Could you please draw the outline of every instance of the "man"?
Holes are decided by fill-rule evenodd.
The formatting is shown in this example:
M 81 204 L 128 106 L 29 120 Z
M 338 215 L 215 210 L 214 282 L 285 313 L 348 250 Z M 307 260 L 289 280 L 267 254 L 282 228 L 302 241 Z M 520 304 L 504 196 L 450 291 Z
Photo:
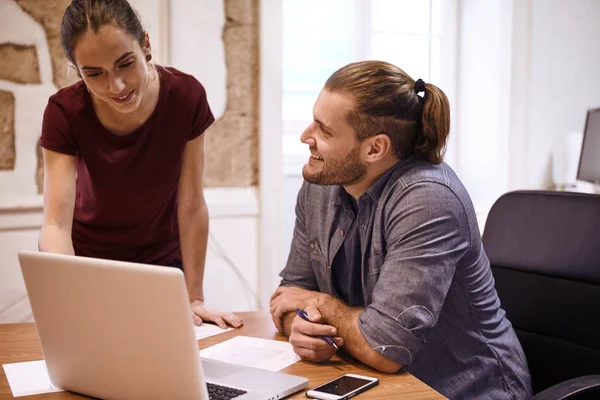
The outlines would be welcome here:
M 321 362 L 329 359 L 337 350 L 318 335 L 331 335 L 338 346 L 362 362 L 382 372 L 393 373 L 403 368 L 450 399 L 520 399 L 531 397 L 530 378 L 526 359 L 513 329 L 500 306 L 488 260 L 483 248 L 473 207 L 469 195 L 455 174 L 442 160 L 451 122 L 448 101 L 441 89 L 420 79 L 415 81 L 400 69 L 385 62 L 367 61 L 348 65 L 335 72 L 327 81 L 314 106 L 314 121 L 302 134 L 301 140 L 310 146 L 311 157 L 303 169 L 304 183 L 298 195 L 295 230 L 288 262 L 281 274 L 281 286 L 271 298 L 271 312 L 278 329 L 287 335 L 296 353 L 306 360 Z M 296 315 L 295 308 L 305 309 L 311 321 L 305 321 Z

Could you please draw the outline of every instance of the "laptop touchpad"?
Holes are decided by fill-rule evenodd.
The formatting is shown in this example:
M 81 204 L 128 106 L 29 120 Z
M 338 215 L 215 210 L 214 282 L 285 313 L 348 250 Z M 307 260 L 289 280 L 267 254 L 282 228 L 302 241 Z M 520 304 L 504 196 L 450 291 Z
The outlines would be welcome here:
M 202 359 L 202 364 L 205 376 L 215 379 L 221 379 L 236 373 L 243 370 L 236 365 L 217 362 L 212 362 L 206 359 Z

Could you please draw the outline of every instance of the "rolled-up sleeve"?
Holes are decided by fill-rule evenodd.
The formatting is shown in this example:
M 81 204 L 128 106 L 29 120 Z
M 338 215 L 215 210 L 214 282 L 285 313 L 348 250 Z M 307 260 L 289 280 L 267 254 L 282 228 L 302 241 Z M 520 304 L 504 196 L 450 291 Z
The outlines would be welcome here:
M 436 325 L 455 272 L 457 265 L 469 248 L 471 241 L 466 215 L 463 205 L 450 188 L 434 182 L 424 182 L 410 186 L 391 199 L 386 206 L 385 240 L 387 244 L 385 255 L 373 293 L 372 301 L 359 316 L 358 325 L 367 342 L 382 355 L 395 362 L 404 365 L 411 364 L 424 343 L 427 331 Z
M 307 184 L 305 181 L 297 196 L 295 227 L 289 256 L 285 268 L 281 271 L 280 275 L 282 279 L 279 286 L 294 286 L 313 291 L 318 291 L 318 284 L 312 266 L 309 254 L 309 243 L 306 226 L 305 211 Z

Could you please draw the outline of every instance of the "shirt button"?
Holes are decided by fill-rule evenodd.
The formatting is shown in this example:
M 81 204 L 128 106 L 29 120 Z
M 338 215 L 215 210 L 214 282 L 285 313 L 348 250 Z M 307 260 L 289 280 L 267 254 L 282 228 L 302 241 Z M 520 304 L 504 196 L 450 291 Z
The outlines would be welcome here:
M 345 232 L 343 231 L 345 230 L 341 230 L 340 233 L 341 236 L 343 236 Z
M 361 230 L 365 231 L 366 227 L 363 223 L 361 226 Z
M 331 269 L 331 265 L 328 265 L 327 268 L 328 269 L 330 270 Z
M 313 250 L 315 248 L 315 244 L 316 243 L 312 242 L 311 241 L 310 246 Z

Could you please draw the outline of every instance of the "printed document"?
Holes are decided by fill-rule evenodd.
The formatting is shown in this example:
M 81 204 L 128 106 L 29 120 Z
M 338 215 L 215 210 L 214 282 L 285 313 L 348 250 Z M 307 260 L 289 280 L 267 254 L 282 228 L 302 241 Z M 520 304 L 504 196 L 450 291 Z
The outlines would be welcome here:
M 222 329 L 216 325 L 204 323 L 200 326 L 194 326 L 196 340 L 197 340 L 227 332 L 232 330 L 232 328 Z
M 300 357 L 295 354 L 292 347 L 288 342 L 262 339 L 244 336 L 237 336 L 235 337 L 200 351 L 200 356 L 206 358 L 228 363 L 264 369 L 271 371 L 278 371 L 300 360 Z

